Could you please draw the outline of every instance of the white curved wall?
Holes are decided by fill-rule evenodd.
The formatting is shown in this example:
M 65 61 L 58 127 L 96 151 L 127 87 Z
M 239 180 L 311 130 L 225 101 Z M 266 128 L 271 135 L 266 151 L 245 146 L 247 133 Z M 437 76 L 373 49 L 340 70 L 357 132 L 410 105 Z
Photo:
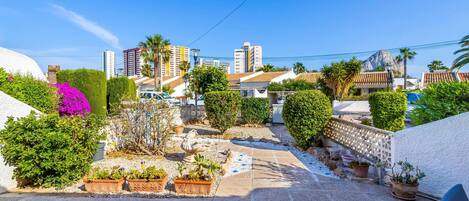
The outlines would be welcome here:
M 392 139 L 392 154 L 393 162 L 406 159 L 413 164 L 418 166 L 427 176 L 420 182 L 420 190 L 426 193 L 441 196 L 454 185 L 459 183 L 463 184 L 467 194 L 469 194 L 469 112 L 426 124 L 402 130 L 395 133 Z
M 4 48 L 0 47 L 0 68 L 4 68 L 8 72 L 15 74 L 30 75 L 37 79 L 47 81 L 46 77 L 42 71 L 39 66 L 34 60 L 27 56 L 23 54 Z

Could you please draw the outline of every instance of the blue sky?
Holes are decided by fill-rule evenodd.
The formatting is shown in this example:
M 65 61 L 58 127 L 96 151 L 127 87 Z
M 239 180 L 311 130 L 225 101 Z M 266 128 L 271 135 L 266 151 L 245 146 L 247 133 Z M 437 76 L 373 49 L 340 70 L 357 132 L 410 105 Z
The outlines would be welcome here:
M 244 40 L 263 47 L 264 57 L 315 55 L 385 49 L 459 39 L 463 36 L 469 34 L 469 11 L 469 1 L 465 0 L 443 1 L 439 0 L 401 0 L 397 1 L 371 0 L 351 1 L 275 0 L 248 0 L 244 5 L 225 21 L 192 47 L 201 49 L 201 55 L 214 56 L 232 56 L 234 48 L 240 47 Z M 146 35 L 159 33 L 177 45 L 186 45 L 199 36 L 239 4 L 243 0 L 198 0 L 96 1 L 87 0 L 75 1 L 10 1 L 0 0 L 0 46 L 17 50 L 34 58 L 44 70 L 48 64 L 58 64 L 65 68 L 78 68 L 82 67 L 100 69 L 102 51 L 109 49 L 116 51 L 118 65 L 122 65 L 122 48 L 134 48 Z M 417 50 L 417 56 L 409 65 L 410 74 L 418 77 L 428 63 L 434 59 L 439 59 L 449 66 L 455 57 L 452 53 L 459 47 L 454 45 L 440 48 Z M 341 58 L 303 61 L 308 69 L 320 69 L 322 65 Z M 263 61 L 281 66 L 290 66 L 295 61 L 279 61 L 273 62 Z M 369 55 L 358 55 L 362 60 Z

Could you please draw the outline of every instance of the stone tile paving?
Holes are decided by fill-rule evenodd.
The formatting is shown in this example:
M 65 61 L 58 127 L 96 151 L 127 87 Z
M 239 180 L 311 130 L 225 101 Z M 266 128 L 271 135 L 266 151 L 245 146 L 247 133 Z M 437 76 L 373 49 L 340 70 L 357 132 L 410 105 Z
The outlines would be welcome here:
M 202 200 L 233 201 L 255 201 L 259 200 L 280 201 L 338 201 L 342 200 L 351 201 L 369 201 L 382 200 L 386 201 L 396 200 L 391 197 L 387 187 L 370 184 L 366 184 L 338 179 L 331 175 L 326 175 L 326 171 L 317 166 L 324 166 L 302 155 L 304 153 L 289 147 L 283 147 L 280 145 L 273 145 L 258 143 L 236 142 L 232 143 L 228 142 L 221 142 L 219 146 L 229 148 L 236 153 L 242 153 L 252 157 L 252 168 L 247 171 L 242 171 L 238 174 L 227 175 L 221 178 L 220 184 L 216 190 L 215 196 L 211 198 L 162 198 L 152 199 L 143 197 L 118 197 L 82 197 L 71 195 L 62 195 L 54 196 L 31 194 L 19 194 L 11 193 L 0 195 L 0 201 L 8 200 L 21 201 L 41 201 L 45 200 L 62 201 L 66 200 L 77 201 L 117 201 L 132 200 L 145 201 L 149 200 L 166 201 L 174 201 L 179 200 L 183 201 Z

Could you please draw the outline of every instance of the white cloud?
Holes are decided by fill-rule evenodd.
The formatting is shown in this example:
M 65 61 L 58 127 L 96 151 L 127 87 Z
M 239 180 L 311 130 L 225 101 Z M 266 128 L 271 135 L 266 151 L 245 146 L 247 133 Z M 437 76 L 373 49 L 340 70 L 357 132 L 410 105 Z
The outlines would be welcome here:
M 89 20 L 82 16 L 72 11 L 68 10 L 61 6 L 54 4 L 50 5 L 52 6 L 54 13 L 65 18 L 70 21 L 74 23 L 84 30 L 94 35 L 108 44 L 117 49 L 121 50 L 123 49 L 119 42 L 119 39 L 112 33 L 94 22 Z

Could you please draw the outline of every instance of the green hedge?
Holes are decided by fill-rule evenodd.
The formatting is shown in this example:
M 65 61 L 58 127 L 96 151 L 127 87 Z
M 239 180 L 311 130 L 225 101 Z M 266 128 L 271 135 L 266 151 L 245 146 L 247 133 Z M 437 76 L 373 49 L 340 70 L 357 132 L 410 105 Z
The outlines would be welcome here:
M 446 83 L 442 83 L 430 85 L 425 89 L 423 91 L 422 89 L 421 98 L 415 103 L 416 107 L 412 112 L 410 116 L 414 125 L 418 125 L 431 122 L 462 113 L 469 111 L 469 82 L 448 82 Z
M 283 81 L 280 83 L 275 82 L 270 84 L 267 88 L 268 91 L 294 91 L 309 90 L 318 89 L 319 87 L 317 83 L 311 83 L 304 80 L 300 80 L 288 79 Z
M 114 77 L 107 81 L 107 100 L 108 112 L 113 113 L 115 113 L 119 111 L 120 105 L 122 101 L 127 99 L 134 100 L 136 97 L 136 91 L 135 82 L 132 80 L 130 80 L 126 77 Z
M 68 82 L 72 86 L 84 93 L 91 106 L 91 112 L 100 116 L 105 116 L 107 111 L 106 106 L 107 106 L 106 95 L 106 77 L 104 72 L 96 70 L 82 69 L 76 70 L 62 70 L 57 73 L 57 79 L 59 83 Z
M 3 146 L 1 152 L 6 164 L 14 167 L 13 176 L 17 181 L 20 186 L 63 187 L 73 184 L 84 176 L 89 170 L 93 161 L 93 157 L 98 147 L 98 143 L 102 136 L 98 133 L 103 123 L 93 114 L 86 118 L 80 116 L 72 117 L 60 117 L 57 113 L 38 116 L 33 112 L 29 115 L 15 120 L 10 117 L 7 122 L 4 129 L 0 131 L 0 140 Z
M 241 116 L 244 123 L 253 124 L 261 124 L 265 122 L 269 117 L 270 115 L 269 100 L 266 98 L 257 98 L 249 97 L 247 98 L 243 98 L 241 102 Z
M 375 127 L 391 131 L 397 131 L 403 129 L 405 126 L 405 114 L 407 107 L 407 99 L 405 93 L 395 92 L 376 92 L 369 95 L 369 101 L 370 109 L 372 116 L 373 124 Z
M 39 80 L 37 80 L 30 76 L 14 75 L 9 74 L 2 68 L 0 68 L 0 90 L 9 95 L 23 102 L 44 113 L 50 113 L 57 112 L 58 105 L 59 101 L 59 97 L 56 93 L 56 88 L 49 86 L 47 82 Z
M 288 96 L 283 107 L 283 117 L 284 123 L 291 135 L 295 138 L 297 145 L 303 148 L 308 148 L 310 144 L 315 138 L 317 134 L 323 130 L 332 115 L 332 108 L 331 103 L 328 97 L 320 91 L 316 90 L 308 90 L 306 91 L 300 91 Z
M 213 92 L 209 92 L 205 93 L 205 101 L 204 99 L 206 113 L 209 120 L 211 126 L 219 130 L 223 133 L 234 125 L 236 121 L 239 110 L 241 99 L 239 92 L 229 91 L 217 91 Z

